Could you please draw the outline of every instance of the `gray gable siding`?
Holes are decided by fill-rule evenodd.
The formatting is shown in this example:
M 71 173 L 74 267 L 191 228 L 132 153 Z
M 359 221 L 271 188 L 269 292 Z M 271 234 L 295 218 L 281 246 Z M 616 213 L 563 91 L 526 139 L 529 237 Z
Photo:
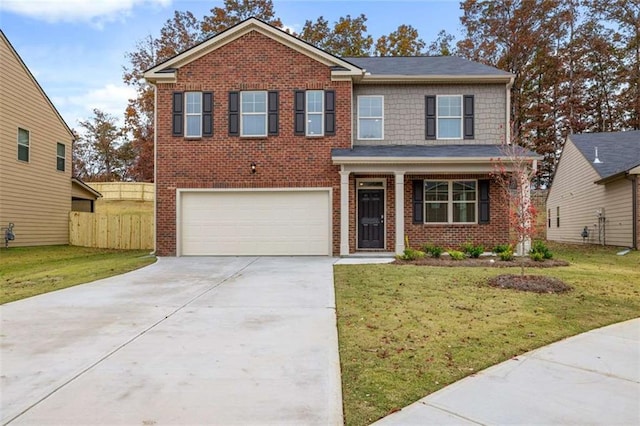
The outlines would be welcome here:
M 504 84 L 452 85 L 428 85 L 354 85 L 353 131 L 354 145 L 462 145 L 499 144 L 504 140 L 506 125 L 506 89 Z M 467 140 L 425 140 L 425 95 L 474 95 L 475 111 L 475 138 Z M 384 140 L 364 140 L 358 139 L 358 116 L 357 97 L 363 95 L 384 95 Z

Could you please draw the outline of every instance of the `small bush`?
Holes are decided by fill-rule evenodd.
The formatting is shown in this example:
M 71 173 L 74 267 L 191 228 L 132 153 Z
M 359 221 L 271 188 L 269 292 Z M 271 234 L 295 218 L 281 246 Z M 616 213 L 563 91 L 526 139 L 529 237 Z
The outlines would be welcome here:
M 533 252 L 530 254 L 530 258 L 535 261 L 540 262 L 544 261 L 545 259 L 543 253 L 537 252 Z
M 449 250 L 448 252 L 451 259 L 456 260 L 462 260 L 465 258 L 465 254 L 463 252 L 455 250 Z
M 497 254 L 498 254 L 502 253 L 511 249 L 511 246 L 508 244 L 498 244 L 493 248 L 493 252 Z
M 536 255 L 539 254 L 542 256 L 542 259 L 550 259 L 554 256 L 553 255 L 552 253 L 544 243 L 545 242 L 539 241 L 535 241 L 532 245 L 532 247 L 530 251 L 530 255 Z M 530 257 L 535 260 L 533 256 Z
M 504 261 L 511 261 L 514 259 L 514 255 L 513 251 L 511 247 L 508 248 L 508 249 L 499 253 L 498 254 L 501 260 Z
M 444 250 L 442 247 L 436 246 L 432 246 L 430 252 L 431 256 L 435 258 L 440 258 Z
M 484 251 L 484 247 L 481 245 L 475 245 L 477 246 L 472 246 L 466 251 L 472 259 L 473 258 L 479 258 L 480 256 Z
M 469 254 L 470 252 L 474 247 L 474 245 L 470 242 L 465 242 L 460 246 L 460 250 L 465 253 Z
M 420 259 L 425 257 L 425 253 L 422 251 L 410 248 L 406 248 L 403 253 L 404 254 L 397 257 L 401 259 L 401 260 L 405 260 L 410 261 Z

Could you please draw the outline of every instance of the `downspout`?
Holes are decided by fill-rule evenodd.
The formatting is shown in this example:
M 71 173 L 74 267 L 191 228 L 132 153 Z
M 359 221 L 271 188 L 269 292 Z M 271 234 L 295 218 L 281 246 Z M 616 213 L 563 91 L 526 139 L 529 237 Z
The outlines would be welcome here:
M 511 124 L 511 89 L 514 83 L 515 77 L 512 76 L 506 86 L 506 111 L 505 124 L 506 122 L 505 129 L 505 139 L 506 145 L 511 145 L 511 131 L 512 133 Z
M 153 240 L 153 245 L 154 249 L 152 254 L 156 255 L 155 254 L 157 249 L 156 245 L 157 239 L 157 200 L 158 196 L 157 183 L 157 120 L 157 87 L 155 83 L 147 82 L 153 87 L 154 93 L 154 111 L 153 116 L 154 124 L 153 122 L 154 136 L 154 217 Z

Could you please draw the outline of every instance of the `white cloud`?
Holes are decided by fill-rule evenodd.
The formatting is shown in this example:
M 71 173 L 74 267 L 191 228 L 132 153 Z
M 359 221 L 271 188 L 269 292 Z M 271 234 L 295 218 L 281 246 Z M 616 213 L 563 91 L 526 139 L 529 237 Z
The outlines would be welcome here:
M 1 0 L 0 9 L 51 23 L 60 22 L 88 22 L 99 26 L 106 22 L 115 21 L 123 16 L 127 16 L 135 6 L 146 5 L 165 7 L 171 4 L 173 0 Z
M 88 119 L 93 116 L 93 109 L 99 109 L 114 116 L 120 125 L 124 124 L 123 121 L 124 113 L 129 99 L 136 97 L 136 89 L 122 84 L 117 84 L 109 83 L 102 87 L 89 89 L 69 96 L 54 96 L 52 100 L 70 127 L 77 127 L 78 121 L 83 121 Z

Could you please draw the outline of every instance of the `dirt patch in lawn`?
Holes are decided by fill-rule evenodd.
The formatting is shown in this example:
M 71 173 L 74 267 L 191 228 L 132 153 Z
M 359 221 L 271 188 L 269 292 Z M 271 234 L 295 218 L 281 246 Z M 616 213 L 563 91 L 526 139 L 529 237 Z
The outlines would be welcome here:
M 522 291 L 526 291 L 538 293 L 563 293 L 571 290 L 572 288 L 559 279 L 553 277 L 534 275 L 524 275 L 504 274 L 492 278 L 488 280 L 490 286 L 506 289 L 513 289 Z
M 446 256 L 439 258 L 427 257 L 411 261 L 396 259 L 393 263 L 401 265 L 420 265 L 431 266 L 454 267 L 496 267 L 500 268 L 511 267 L 520 267 L 523 265 L 528 268 L 544 268 L 564 266 L 569 266 L 569 263 L 563 260 L 549 259 L 542 261 L 534 261 L 528 257 L 521 258 L 517 258 L 511 261 L 503 261 L 496 257 L 485 256 L 478 258 L 468 258 L 461 260 L 454 260 Z

